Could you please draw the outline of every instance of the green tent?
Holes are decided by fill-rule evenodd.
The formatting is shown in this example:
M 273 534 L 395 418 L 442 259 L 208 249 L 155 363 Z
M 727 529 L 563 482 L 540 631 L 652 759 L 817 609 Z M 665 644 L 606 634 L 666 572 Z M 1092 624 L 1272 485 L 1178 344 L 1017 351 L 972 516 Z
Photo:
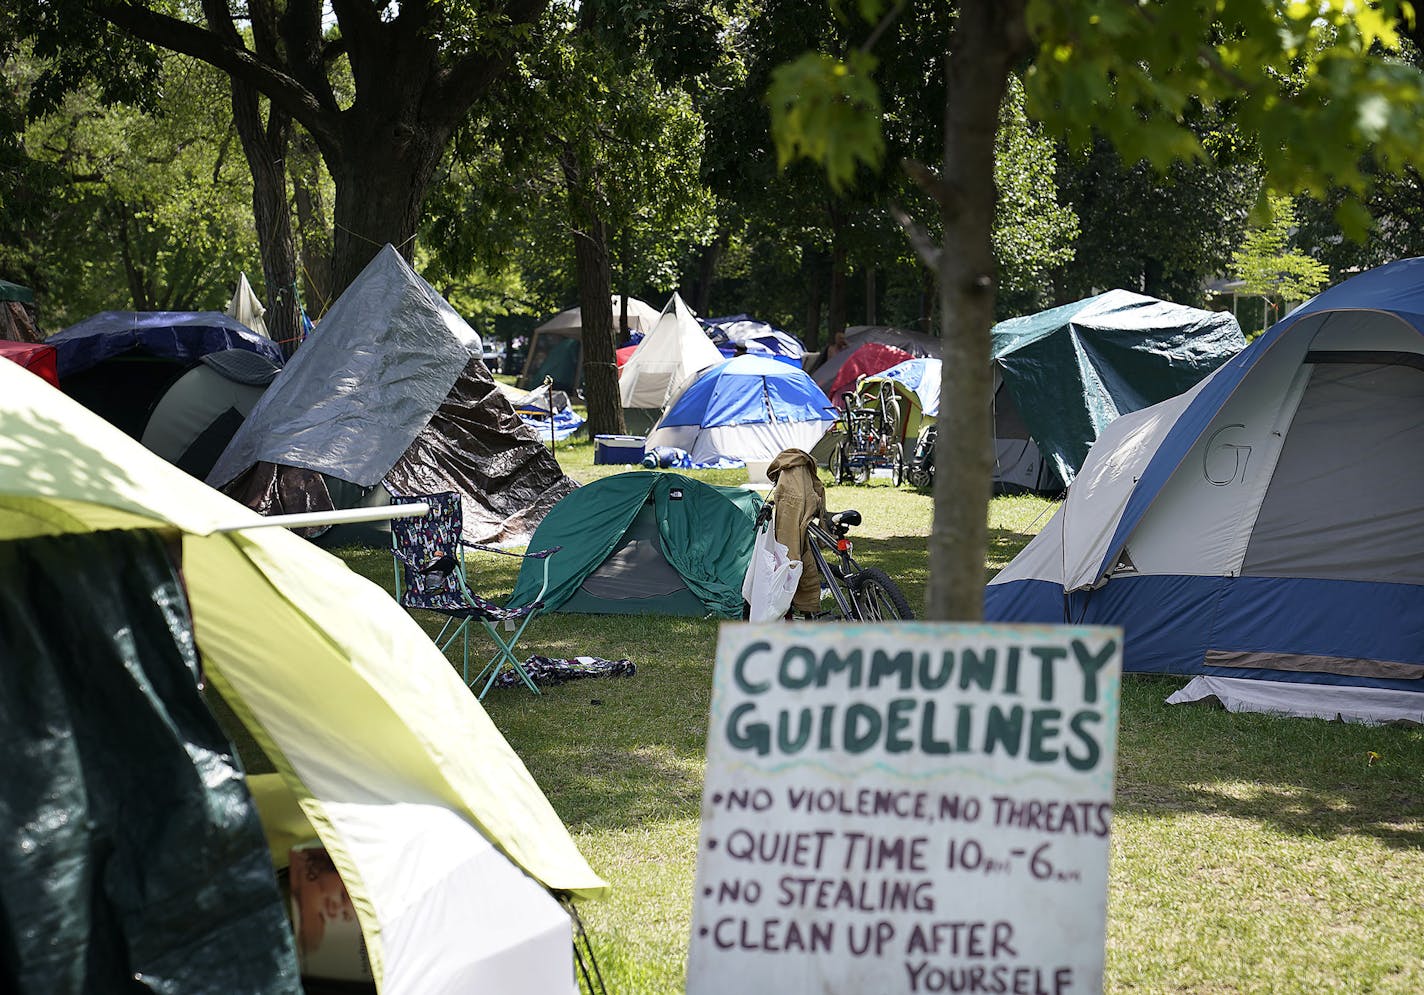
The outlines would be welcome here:
M 741 618 L 741 586 L 752 552 L 756 517 L 762 498 L 746 488 L 713 486 L 672 472 L 636 471 L 603 478 L 579 488 L 556 504 L 537 529 L 528 548 L 534 551 L 560 545 L 560 551 L 549 560 L 549 590 L 543 599 L 549 610 L 603 614 L 652 614 Z M 523 605 L 537 597 L 543 572 L 540 561 L 526 561 L 510 603 Z
M 34 300 L 34 292 L 29 288 L 0 279 L 0 302 L 7 302 L 11 301 L 32 304 Z
M 1056 491 L 1072 480 L 1102 430 L 1116 418 L 1187 391 L 1245 347 L 1245 342 L 1234 315 L 1189 307 L 1122 290 L 1117 290 L 996 325 L 992 331 L 996 465 L 996 485 L 1012 490 L 1015 484 L 1035 490 Z

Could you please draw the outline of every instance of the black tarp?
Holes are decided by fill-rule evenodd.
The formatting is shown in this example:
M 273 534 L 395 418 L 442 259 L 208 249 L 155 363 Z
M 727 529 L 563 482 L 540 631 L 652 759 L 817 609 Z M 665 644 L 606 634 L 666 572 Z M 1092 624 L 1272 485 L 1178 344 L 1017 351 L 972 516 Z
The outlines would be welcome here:
M 0 798 L 0 990 L 31 995 L 123 992 L 180 995 L 301 992 L 290 926 L 282 907 L 271 858 L 237 758 L 197 690 L 198 662 L 186 599 L 162 540 L 151 532 L 109 532 L 0 542 L 0 570 L 8 595 L 0 601 L 0 752 L 6 763 Z

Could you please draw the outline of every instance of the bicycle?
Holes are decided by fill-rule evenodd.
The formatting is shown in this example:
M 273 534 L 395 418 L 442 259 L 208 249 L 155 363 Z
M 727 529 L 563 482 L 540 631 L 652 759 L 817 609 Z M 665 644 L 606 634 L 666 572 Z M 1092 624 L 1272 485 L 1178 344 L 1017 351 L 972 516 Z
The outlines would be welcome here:
M 852 556 L 852 543 L 848 536 L 850 529 L 863 523 L 858 510 L 846 510 L 825 515 L 825 527 L 813 520 L 806 527 L 806 542 L 820 575 L 823 592 L 829 590 L 832 597 L 832 606 L 812 617 L 865 622 L 908 621 L 914 620 L 914 614 L 904 594 L 886 572 L 877 567 L 860 565 Z M 773 502 L 768 501 L 758 513 L 757 528 L 769 522 L 774 512 Z
M 832 456 L 832 474 L 837 483 L 866 483 L 875 467 L 888 466 L 891 470 L 893 486 L 899 487 L 904 477 L 906 462 L 904 447 L 900 439 L 901 425 L 901 405 L 893 386 L 888 382 L 882 382 L 874 397 L 862 396 L 859 382 L 855 390 L 843 393 L 845 435 Z

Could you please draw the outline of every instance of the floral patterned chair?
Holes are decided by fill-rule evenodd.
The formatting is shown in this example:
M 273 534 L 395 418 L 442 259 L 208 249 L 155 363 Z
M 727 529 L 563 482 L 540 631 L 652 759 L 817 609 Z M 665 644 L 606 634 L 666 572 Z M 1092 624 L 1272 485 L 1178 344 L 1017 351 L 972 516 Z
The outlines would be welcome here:
M 395 504 L 426 503 L 430 510 L 425 516 L 393 519 L 391 525 L 396 597 L 402 606 L 446 615 L 446 622 L 434 640 L 443 652 L 458 638 L 462 638 L 462 676 L 468 686 L 483 683 L 478 695 L 482 699 L 507 665 L 533 693 L 540 692 L 513 650 L 521 636 L 544 606 L 542 600 L 548 585 L 548 560 L 560 547 L 520 554 L 463 540 L 461 496 L 453 491 L 426 495 L 397 496 L 392 499 Z M 543 561 L 544 583 L 535 601 L 516 607 L 504 607 L 470 592 L 464 552 L 470 549 Z M 483 668 L 470 678 L 469 635 L 472 621 L 483 627 L 498 648 Z M 514 633 L 506 637 L 501 628 Z

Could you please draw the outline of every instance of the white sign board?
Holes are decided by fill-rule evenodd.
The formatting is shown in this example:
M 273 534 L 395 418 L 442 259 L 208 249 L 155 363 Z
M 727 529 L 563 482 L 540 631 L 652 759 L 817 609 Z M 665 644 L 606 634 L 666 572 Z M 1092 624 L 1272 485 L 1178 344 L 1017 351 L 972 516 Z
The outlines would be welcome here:
M 899 623 L 892 626 L 826 624 L 724 625 L 718 640 L 687 983 L 688 995 L 798 995 L 968 992 L 1045 995 L 1102 991 L 1109 831 L 1112 810 L 1122 633 L 1114 628 Z

